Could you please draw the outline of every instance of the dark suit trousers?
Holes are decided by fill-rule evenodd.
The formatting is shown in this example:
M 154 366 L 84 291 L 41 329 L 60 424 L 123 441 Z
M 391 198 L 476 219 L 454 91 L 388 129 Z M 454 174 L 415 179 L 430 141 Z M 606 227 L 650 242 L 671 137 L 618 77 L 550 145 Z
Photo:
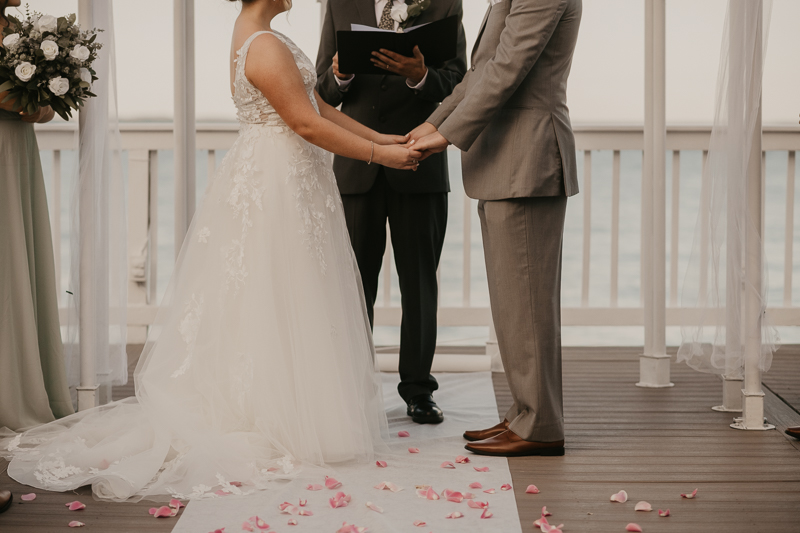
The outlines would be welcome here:
M 396 192 L 388 184 L 382 167 L 373 186 L 366 194 L 342 195 L 346 222 L 362 279 L 370 324 L 374 323 L 374 308 L 379 288 L 379 275 L 386 244 L 386 221 L 388 220 L 401 294 L 402 317 L 399 368 L 401 382 L 398 386 L 399 393 L 406 402 L 417 395 L 433 393 L 439 386 L 430 372 L 436 344 L 438 296 L 437 270 L 443 245 L 447 218 L 447 193 L 412 194 Z
M 478 210 L 481 222 L 492 315 L 505 372 L 514 403 L 506 415 L 511 430 L 525 440 L 544 442 L 558 441 L 564 438 L 562 388 L 561 313 L 560 299 L 562 246 L 567 196 L 521 198 L 479 202 Z

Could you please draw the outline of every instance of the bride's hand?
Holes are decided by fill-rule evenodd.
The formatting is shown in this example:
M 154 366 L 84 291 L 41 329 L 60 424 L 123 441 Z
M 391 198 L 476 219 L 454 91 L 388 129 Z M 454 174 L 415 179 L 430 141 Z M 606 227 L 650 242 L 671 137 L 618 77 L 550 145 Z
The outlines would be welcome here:
M 387 146 L 381 145 L 375 145 L 374 162 L 381 165 L 397 169 L 408 170 L 417 170 L 422 154 L 416 150 L 396 144 Z
M 408 134 L 404 136 L 396 135 L 383 134 L 379 134 L 374 142 L 379 145 L 401 145 L 407 143 L 409 138 Z

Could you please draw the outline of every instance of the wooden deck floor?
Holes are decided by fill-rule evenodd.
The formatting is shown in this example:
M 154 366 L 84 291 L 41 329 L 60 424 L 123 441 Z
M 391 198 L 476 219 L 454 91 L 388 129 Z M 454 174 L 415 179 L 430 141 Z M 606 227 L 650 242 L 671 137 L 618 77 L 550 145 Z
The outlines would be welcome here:
M 673 365 L 674 388 L 657 390 L 640 389 L 633 385 L 638 377 L 637 349 L 586 348 L 565 350 L 564 381 L 567 453 L 564 457 L 510 459 L 510 464 L 523 532 L 534 531 L 532 524 L 545 504 L 553 515 L 551 523 L 564 523 L 566 532 L 624 532 L 628 522 L 638 522 L 646 533 L 685 531 L 724 532 L 800 532 L 800 449 L 780 432 L 741 432 L 729 428 L 730 414 L 712 412 L 708 407 L 719 403 L 721 385 L 716 377 L 698 374 L 682 366 Z M 38 492 L 37 505 L 17 504 L 0 517 L 0 533 L 65 531 L 68 520 L 77 519 L 92 525 L 86 530 L 121 533 L 171 531 L 175 520 L 156 520 L 146 515 L 151 503 L 117 504 L 94 502 L 78 516 L 64 513 L 64 503 L 80 498 L 91 502 L 90 490 L 84 488 L 70 494 Z M 786 400 L 800 383 L 800 349 L 788 349 L 776 354 L 775 380 L 765 379 L 769 419 L 783 426 L 800 423 L 800 415 Z M 511 401 L 503 374 L 494 374 L 494 383 L 501 416 Z M 633 505 L 644 499 L 656 508 L 669 508 L 672 516 L 662 519 L 655 513 L 633 512 Z M 16 495 L 30 491 L 11 480 L 0 464 L 0 489 L 11 489 Z M 609 503 L 609 496 L 622 488 L 628 492 L 631 501 L 623 505 Z M 682 500 L 679 493 L 699 489 L 696 500 Z M 536 484 L 542 493 L 531 496 L 523 492 L 528 484 Z M 116 389 L 115 397 L 127 395 L 131 389 Z

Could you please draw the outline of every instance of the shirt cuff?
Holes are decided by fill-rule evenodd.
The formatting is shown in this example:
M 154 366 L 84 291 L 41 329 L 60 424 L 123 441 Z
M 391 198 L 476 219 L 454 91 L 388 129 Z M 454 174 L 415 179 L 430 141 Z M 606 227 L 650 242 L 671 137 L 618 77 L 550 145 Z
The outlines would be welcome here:
M 341 92 L 346 92 L 349 86 L 355 78 L 355 75 L 351 75 L 351 77 L 343 80 L 338 77 L 334 75 L 335 80 Z
M 430 69 L 426 69 L 426 72 L 422 79 L 418 84 L 414 85 L 413 86 L 411 80 L 407 79 L 406 82 L 408 87 L 414 90 L 418 91 L 422 90 L 426 82 L 429 70 Z

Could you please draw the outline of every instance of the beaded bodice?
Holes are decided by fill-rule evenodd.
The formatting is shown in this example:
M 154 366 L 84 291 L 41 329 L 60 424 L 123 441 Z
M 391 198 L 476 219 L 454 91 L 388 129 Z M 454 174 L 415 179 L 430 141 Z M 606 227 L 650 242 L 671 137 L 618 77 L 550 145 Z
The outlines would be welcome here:
M 249 48 L 254 39 L 263 33 L 270 33 L 283 42 L 291 52 L 300 71 L 308 95 L 314 107 L 319 111 L 314 92 L 317 78 L 313 63 L 291 39 L 277 32 L 261 31 L 255 33 L 248 38 L 237 53 L 234 81 L 234 103 L 237 109 L 237 116 L 240 123 L 247 124 L 262 124 L 285 127 L 286 125 L 262 92 L 250 83 L 245 74 L 246 59 Z

